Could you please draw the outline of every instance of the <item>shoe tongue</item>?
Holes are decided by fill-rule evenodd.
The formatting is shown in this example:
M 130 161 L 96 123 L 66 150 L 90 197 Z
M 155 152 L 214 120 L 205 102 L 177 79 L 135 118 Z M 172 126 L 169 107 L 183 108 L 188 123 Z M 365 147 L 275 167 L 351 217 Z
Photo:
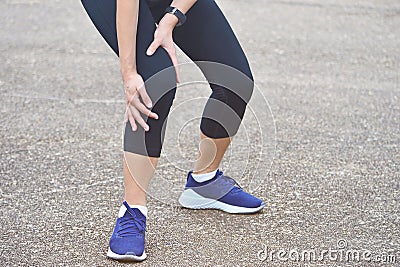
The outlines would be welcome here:
M 147 217 L 147 214 L 148 210 L 146 206 L 138 205 L 130 205 L 130 207 L 134 210 L 136 211 L 134 212 L 138 211 L 145 217 Z
M 242 189 L 237 183 L 235 180 L 228 176 L 223 176 L 222 179 L 224 179 L 227 184 L 228 184 L 232 191 L 233 192 L 243 191 L 242 190 Z
M 139 205 L 129 205 L 134 214 L 134 215 L 142 217 L 141 216 L 147 217 L 147 207 Z M 119 218 L 124 216 L 126 212 L 128 212 L 127 208 L 124 203 L 120 208 L 118 215 Z
M 224 176 L 223 175 L 222 180 L 223 178 L 226 183 L 231 185 L 234 186 L 236 185 L 236 181 L 228 176 Z

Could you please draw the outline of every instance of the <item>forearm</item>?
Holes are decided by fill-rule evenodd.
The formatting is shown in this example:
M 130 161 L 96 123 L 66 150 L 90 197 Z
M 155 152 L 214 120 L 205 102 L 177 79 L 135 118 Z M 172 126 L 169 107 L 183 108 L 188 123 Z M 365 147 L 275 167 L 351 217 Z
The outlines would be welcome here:
M 139 6 L 139 0 L 117 0 L 117 6 L 116 23 L 118 43 L 120 64 L 120 70 L 123 78 L 129 73 L 133 71 L 136 72 L 136 40 L 137 26 Z

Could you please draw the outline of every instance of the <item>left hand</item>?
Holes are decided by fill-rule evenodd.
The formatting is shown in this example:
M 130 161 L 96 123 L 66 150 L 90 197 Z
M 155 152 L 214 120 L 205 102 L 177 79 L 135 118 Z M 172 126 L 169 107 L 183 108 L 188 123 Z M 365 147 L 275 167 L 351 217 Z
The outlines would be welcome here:
M 156 50 L 160 46 L 164 48 L 170 57 L 176 72 L 176 78 L 179 84 L 180 80 L 178 68 L 178 63 L 175 46 L 173 40 L 172 33 L 174 28 L 178 21 L 175 16 L 167 13 L 160 21 L 155 31 L 154 35 L 154 39 L 145 53 L 149 56 L 153 55 Z

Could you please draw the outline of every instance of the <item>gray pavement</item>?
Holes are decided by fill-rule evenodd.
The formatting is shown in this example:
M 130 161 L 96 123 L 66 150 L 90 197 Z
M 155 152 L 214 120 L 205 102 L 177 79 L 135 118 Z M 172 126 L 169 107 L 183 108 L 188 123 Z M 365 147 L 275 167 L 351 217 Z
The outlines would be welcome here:
M 400 2 L 393 0 L 338 1 L 298 0 L 254 1 L 218 0 L 246 52 L 253 71 L 258 90 L 250 105 L 255 112 L 247 112 L 245 122 L 223 164 L 225 171 L 267 203 L 262 213 L 249 216 L 235 216 L 216 211 L 194 211 L 178 208 L 177 199 L 185 181 L 185 170 L 190 167 L 197 138 L 197 125 L 204 99 L 210 93 L 205 84 L 182 86 L 178 92 L 168 129 L 164 153 L 150 189 L 147 246 L 148 260 L 137 265 L 160 266 L 314 266 L 399 266 L 400 225 L 400 184 L 400 79 Z M 117 58 L 101 38 L 85 14 L 79 1 L 3 0 L 0 4 L 0 62 L 1 121 L 0 202 L 0 266 L 116 266 L 121 265 L 104 257 L 122 194 L 122 124 L 124 105 Z M 325 256 L 324 261 L 280 261 L 275 253 L 272 258 L 265 258 L 265 252 L 278 251 L 331 250 L 340 249 L 372 252 L 372 262 L 354 260 L 347 262 Z M 195 68 L 183 68 L 182 75 L 185 80 L 202 79 Z M 396 255 L 396 263 L 382 263 L 386 255 Z M 183 115 L 198 117 L 189 122 Z M 180 54 L 181 63 L 188 59 Z M 269 102 L 268 108 L 261 96 Z

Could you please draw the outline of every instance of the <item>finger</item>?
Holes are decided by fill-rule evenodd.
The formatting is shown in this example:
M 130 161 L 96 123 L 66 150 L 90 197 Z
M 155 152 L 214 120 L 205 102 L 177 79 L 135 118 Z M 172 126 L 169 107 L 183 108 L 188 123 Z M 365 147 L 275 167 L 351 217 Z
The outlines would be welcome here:
M 145 105 L 149 108 L 153 107 L 152 106 L 152 101 L 148 94 L 147 93 L 146 88 L 145 90 L 144 83 L 139 89 L 138 87 L 138 92 Z
M 136 122 L 143 127 L 144 130 L 147 131 L 149 130 L 149 126 L 147 124 L 141 116 L 139 112 L 135 107 L 131 106 L 130 105 L 130 109 L 133 116 Z
M 156 39 L 155 38 L 148 48 L 146 52 L 147 55 L 149 56 L 153 55 L 156 50 L 160 45 L 160 42 Z
M 127 105 L 124 117 L 124 123 L 126 124 L 128 121 L 128 110 L 129 110 Z
M 158 115 L 150 110 L 144 105 L 143 104 L 139 99 L 135 98 L 132 102 L 132 103 L 140 112 L 144 114 L 148 117 L 156 119 L 158 119 Z
M 177 83 L 181 83 L 180 82 L 179 68 L 178 65 L 179 65 L 178 62 L 176 54 L 176 50 L 174 46 L 173 48 L 166 49 L 166 50 L 170 57 L 176 72 L 176 77 Z
M 136 94 L 126 95 L 127 104 L 126 102 L 128 108 L 128 106 L 129 106 L 135 97 L 136 96 L 138 95 L 135 93 Z
M 137 130 L 137 126 L 134 118 L 131 112 L 129 107 L 127 108 L 128 118 L 132 128 L 132 131 L 136 131 Z

